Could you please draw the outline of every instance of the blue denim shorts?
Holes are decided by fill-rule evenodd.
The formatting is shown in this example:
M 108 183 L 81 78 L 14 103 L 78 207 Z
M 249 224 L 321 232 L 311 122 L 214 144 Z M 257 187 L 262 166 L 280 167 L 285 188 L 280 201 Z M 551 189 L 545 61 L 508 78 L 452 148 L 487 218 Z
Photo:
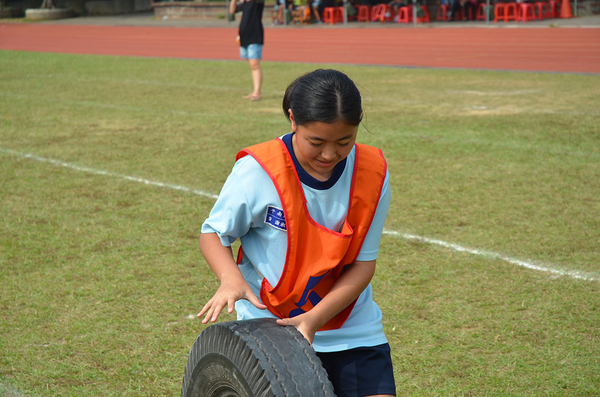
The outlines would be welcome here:
M 328 353 L 316 353 L 327 371 L 336 393 L 337 397 L 354 397 L 381 394 L 396 395 L 394 376 L 389 344 L 370 347 L 363 347 L 344 351 Z
M 251 44 L 247 46 L 249 47 L 244 47 L 240 46 L 240 58 L 243 59 L 256 59 L 261 60 L 262 58 L 262 51 L 263 45 L 261 44 Z

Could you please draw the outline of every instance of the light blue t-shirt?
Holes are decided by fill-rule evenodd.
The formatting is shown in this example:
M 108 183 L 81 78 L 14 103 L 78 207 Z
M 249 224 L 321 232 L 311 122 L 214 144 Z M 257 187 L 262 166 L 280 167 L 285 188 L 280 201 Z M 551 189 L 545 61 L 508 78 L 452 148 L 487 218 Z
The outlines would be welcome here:
M 253 157 L 247 155 L 236 162 L 209 216 L 202 225 L 202 233 L 217 233 L 224 246 L 229 246 L 239 238 L 244 248 L 240 269 L 245 279 L 260 300 L 260 286 L 264 276 L 273 287 L 277 284 L 283 270 L 286 255 L 287 237 L 285 230 L 269 216 L 270 211 L 281 210 L 282 205 L 271 179 Z M 370 284 L 359 297 L 348 319 L 340 329 L 317 332 L 313 342 L 314 349 L 319 352 L 329 352 L 346 350 L 358 347 L 376 346 L 388 342 L 383 331 L 381 311 L 372 298 L 372 288 Z M 310 216 L 319 224 L 332 230 L 339 231 L 346 217 L 355 156 L 355 147 L 338 170 L 339 179 L 325 189 L 299 172 Z M 359 261 L 369 261 L 377 258 L 381 236 L 391 197 L 388 173 L 386 175 L 381 197 L 372 223 L 357 259 Z M 276 317 L 267 310 L 260 310 L 246 300 L 239 300 L 235 306 L 239 320 L 255 318 Z M 291 142 L 289 134 L 283 140 Z

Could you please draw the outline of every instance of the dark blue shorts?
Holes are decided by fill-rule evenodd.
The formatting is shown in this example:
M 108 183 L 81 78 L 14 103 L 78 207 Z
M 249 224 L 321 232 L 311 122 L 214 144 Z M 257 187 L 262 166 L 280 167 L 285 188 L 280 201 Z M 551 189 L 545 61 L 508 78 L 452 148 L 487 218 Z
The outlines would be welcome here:
M 396 395 L 394 376 L 389 344 L 385 344 L 371 347 L 363 347 L 344 351 L 328 353 L 317 353 L 327 371 L 338 397 L 358 397 L 381 394 Z

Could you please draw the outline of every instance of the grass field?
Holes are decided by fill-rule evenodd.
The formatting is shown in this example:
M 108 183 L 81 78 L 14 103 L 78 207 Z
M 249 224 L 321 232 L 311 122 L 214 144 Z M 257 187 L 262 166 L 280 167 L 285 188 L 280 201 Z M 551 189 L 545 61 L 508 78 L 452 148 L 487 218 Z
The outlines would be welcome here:
M 258 103 L 240 99 L 250 91 L 250 74 L 246 63 L 45 54 L 1 51 L 0 56 L 0 366 L 0 396 L 178 396 L 188 351 L 204 326 L 194 316 L 218 286 L 197 249 L 199 229 L 232 166 L 237 150 L 290 131 L 280 108 L 284 88 L 297 75 L 323 65 L 264 63 L 264 98 Z M 531 396 L 594 396 L 600 391 L 600 77 L 586 75 L 336 66 L 350 75 L 362 90 L 366 115 L 359 141 L 381 147 L 389 163 L 393 196 L 373 286 L 392 348 L 398 395 Z

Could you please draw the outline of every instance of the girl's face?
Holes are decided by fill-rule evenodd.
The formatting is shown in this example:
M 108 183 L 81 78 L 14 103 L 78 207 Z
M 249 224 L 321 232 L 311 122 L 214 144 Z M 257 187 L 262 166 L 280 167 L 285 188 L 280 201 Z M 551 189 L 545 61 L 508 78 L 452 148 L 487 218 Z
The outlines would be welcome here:
M 295 132 L 292 141 L 294 153 L 298 161 L 304 170 L 316 179 L 322 181 L 326 181 L 331 177 L 334 168 L 337 164 L 348 156 L 354 145 L 357 136 L 358 126 L 349 125 L 340 120 L 333 123 L 315 122 L 300 126 L 295 123 L 292 113 L 290 109 L 290 118 L 292 130 Z

